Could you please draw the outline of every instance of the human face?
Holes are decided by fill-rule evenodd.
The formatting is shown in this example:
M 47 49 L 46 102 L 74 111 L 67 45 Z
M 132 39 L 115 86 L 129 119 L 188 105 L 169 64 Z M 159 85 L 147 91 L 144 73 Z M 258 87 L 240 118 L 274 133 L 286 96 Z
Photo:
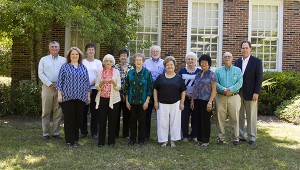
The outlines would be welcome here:
M 134 63 L 137 69 L 143 68 L 142 67 L 144 62 L 142 57 L 137 56 L 136 58 L 135 56 L 135 60 Z
M 158 49 L 154 48 L 151 50 L 151 55 L 153 59 L 158 59 L 160 56 L 160 51 Z
M 104 65 L 105 67 L 110 69 L 110 67 L 111 69 L 113 65 L 113 61 L 109 59 L 105 59 L 107 60 L 104 60 Z
M 226 55 L 228 56 L 223 56 L 223 61 L 225 65 L 225 66 L 229 67 L 232 63 L 233 58 L 234 57 L 230 56 Z
M 202 60 L 201 62 L 200 60 L 200 65 L 202 70 L 205 71 L 206 71 L 210 68 L 209 67 L 208 61 L 204 60 Z
M 250 56 L 251 50 L 252 50 L 249 45 L 248 43 L 243 43 L 242 46 L 241 50 L 243 58 L 244 57 L 245 58 L 249 56 Z
M 122 53 L 121 55 L 120 53 L 119 61 L 120 59 L 120 63 L 126 63 L 127 61 L 127 57 L 128 59 L 127 53 Z
M 165 68 L 166 66 L 166 71 L 169 73 L 173 73 L 175 69 L 175 66 L 173 61 L 169 61 L 168 63 L 167 61 Z
M 71 54 L 70 55 L 70 59 L 71 63 L 78 63 L 79 58 L 79 54 L 76 50 L 72 50 Z
M 192 57 L 188 57 L 186 60 L 186 64 L 189 66 L 195 66 L 196 60 Z
M 50 54 L 55 57 L 58 56 L 58 55 L 60 48 L 58 44 L 54 43 L 52 43 L 51 45 L 50 43 L 49 50 Z
M 92 46 L 91 48 L 87 48 L 86 54 L 87 52 L 87 57 L 94 57 L 95 53 L 95 50 Z

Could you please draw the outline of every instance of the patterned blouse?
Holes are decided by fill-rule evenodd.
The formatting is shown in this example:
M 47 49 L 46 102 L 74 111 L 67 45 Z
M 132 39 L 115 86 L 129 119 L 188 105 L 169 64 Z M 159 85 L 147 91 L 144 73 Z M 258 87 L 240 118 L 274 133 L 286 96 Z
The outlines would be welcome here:
M 124 68 L 120 63 L 119 63 L 114 66 L 114 67 L 119 70 L 120 74 L 121 82 L 121 87 L 120 92 L 121 96 L 124 95 L 125 86 L 127 74 L 130 70 L 134 69 L 135 68 L 131 65 L 127 63 L 126 64 Z
M 216 82 L 216 78 L 215 73 L 210 70 L 206 71 L 202 77 L 201 76 L 202 70 L 196 75 L 194 83 L 194 99 L 199 99 L 207 101 L 209 101 L 209 99 L 211 95 L 212 89 L 212 85 L 210 85 L 214 82 Z
M 127 79 L 125 86 L 126 91 L 125 92 L 127 96 L 128 94 L 128 100 L 130 104 L 144 104 L 148 95 L 149 96 L 151 97 L 153 92 L 153 82 L 151 74 L 146 68 L 142 68 L 142 70 L 141 71 L 137 73 L 135 69 L 131 70 L 128 74 Z
M 62 102 L 77 99 L 82 101 L 86 103 L 87 105 L 88 101 L 88 93 L 90 89 L 88 72 L 85 66 L 79 63 L 77 68 L 75 68 L 72 64 L 68 63 L 65 63 L 67 64 L 62 65 L 61 70 L 60 68 L 57 84 L 57 90 L 63 91 L 62 92 Z
M 101 87 L 100 96 L 106 98 L 110 98 L 111 87 L 111 83 L 109 82 L 107 82 Z M 104 66 L 101 77 L 103 81 L 104 80 L 107 79 L 111 79 L 113 75 L 113 69 L 107 71 L 107 70 Z

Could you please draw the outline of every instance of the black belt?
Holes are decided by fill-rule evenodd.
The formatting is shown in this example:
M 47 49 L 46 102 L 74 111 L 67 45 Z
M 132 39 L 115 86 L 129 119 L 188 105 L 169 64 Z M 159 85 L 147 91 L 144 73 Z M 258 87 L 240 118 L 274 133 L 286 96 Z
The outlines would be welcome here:
M 240 92 L 235 92 L 234 94 L 233 92 L 231 96 L 238 95 L 239 93 Z M 218 93 L 218 94 L 226 96 L 226 95 L 222 93 Z

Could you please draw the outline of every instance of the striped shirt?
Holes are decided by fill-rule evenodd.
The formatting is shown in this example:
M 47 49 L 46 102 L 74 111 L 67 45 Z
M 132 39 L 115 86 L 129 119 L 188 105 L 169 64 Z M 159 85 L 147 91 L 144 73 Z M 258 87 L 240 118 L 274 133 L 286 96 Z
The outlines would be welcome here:
M 90 86 L 88 72 L 85 66 L 79 63 L 77 68 L 75 68 L 72 64 L 68 63 L 63 65 L 62 64 L 61 70 L 60 68 L 57 84 L 57 90 L 60 90 L 62 93 L 62 102 L 66 101 L 78 99 L 86 103 L 88 103 L 88 93 L 90 89 Z
M 197 73 L 200 72 L 201 69 L 197 68 L 196 68 L 194 72 L 189 72 L 186 68 L 183 68 L 179 71 L 179 75 L 184 79 L 186 87 L 187 87 L 186 93 L 188 94 L 192 94 L 194 89 L 194 81 Z
M 219 67 L 215 72 L 217 79 L 216 84 L 217 82 L 217 91 L 219 94 L 223 94 L 223 90 L 226 88 L 229 88 L 231 93 L 238 93 L 243 83 L 243 78 L 241 70 L 238 67 L 231 65 L 228 70 L 225 66 Z

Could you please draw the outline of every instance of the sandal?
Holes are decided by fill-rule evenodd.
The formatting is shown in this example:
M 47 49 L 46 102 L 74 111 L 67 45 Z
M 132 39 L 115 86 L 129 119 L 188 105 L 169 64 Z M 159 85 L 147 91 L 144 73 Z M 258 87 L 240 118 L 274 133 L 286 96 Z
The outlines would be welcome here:
M 171 141 L 171 147 L 176 147 L 176 143 L 175 145 L 174 141 Z
M 165 142 L 161 144 L 161 147 L 166 147 L 168 143 L 169 142 Z

